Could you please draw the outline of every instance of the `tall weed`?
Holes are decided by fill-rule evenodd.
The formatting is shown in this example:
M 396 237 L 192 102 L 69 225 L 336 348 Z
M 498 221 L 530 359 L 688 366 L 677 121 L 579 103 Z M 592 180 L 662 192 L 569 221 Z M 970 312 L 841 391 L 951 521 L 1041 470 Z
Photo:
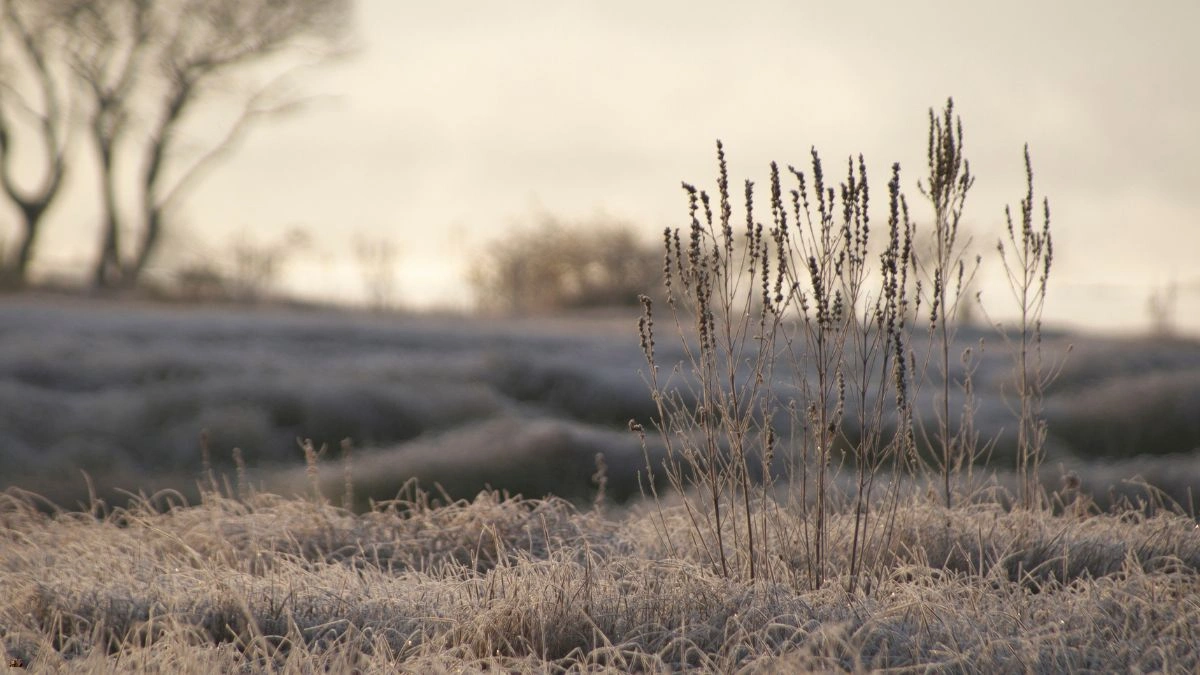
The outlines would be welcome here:
M 936 477 L 942 502 L 952 508 L 958 479 L 991 445 L 973 429 L 972 351 L 962 354 L 963 377 L 952 376 L 951 352 L 968 288 L 981 260 L 969 258 L 969 239 L 959 230 L 966 196 L 974 181 L 963 152 L 962 125 L 948 100 L 941 117 L 930 111 L 927 179 L 917 185 L 933 211 L 928 233 L 917 225 L 901 188 L 900 164 L 893 164 L 887 187 L 887 221 L 880 238 L 873 229 L 869 182 L 864 158 L 849 158 L 844 180 L 831 185 L 816 149 L 806 170 L 787 166 L 788 187 L 777 164 L 771 163 L 766 225 L 756 211 L 755 184 L 747 179 L 742 188 L 743 216 L 735 217 L 724 146 L 717 141 L 718 173 L 715 194 L 683 183 L 688 202 L 688 226 L 664 231 L 663 269 L 667 325 L 683 345 L 680 363 L 661 363 L 654 347 L 663 322 L 653 300 L 643 295 L 639 329 L 647 379 L 657 411 L 654 423 L 666 448 L 665 479 L 683 503 L 691 528 L 673 532 L 663 519 L 659 533 L 673 550 L 685 536 L 719 575 L 753 580 L 780 578 L 776 563 L 798 549 L 807 585 L 815 590 L 837 575 L 852 593 L 865 577 L 877 572 L 892 538 L 901 476 Z M 1003 258 L 1022 303 L 1022 338 L 1015 345 L 1019 392 L 1021 503 L 1029 506 L 1045 429 L 1039 423 L 1041 393 L 1053 377 L 1027 355 L 1037 348 L 1050 251 L 1048 206 L 1041 232 L 1032 230 L 1032 175 L 1026 153 L 1028 185 L 1020 233 L 1009 224 L 1010 241 L 1020 245 L 1016 263 Z M 842 510 L 854 514 L 848 570 L 830 564 L 829 518 Z M 834 475 L 848 465 L 853 473 L 849 494 L 834 489 Z M 953 389 L 960 389 L 965 406 L 955 421 L 950 409 Z M 918 396 L 925 385 L 937 387 L 931 399 Z M 930 399 L 934 410 L 918 409 Z M 777 517 L 785 511 L 801 518 Z

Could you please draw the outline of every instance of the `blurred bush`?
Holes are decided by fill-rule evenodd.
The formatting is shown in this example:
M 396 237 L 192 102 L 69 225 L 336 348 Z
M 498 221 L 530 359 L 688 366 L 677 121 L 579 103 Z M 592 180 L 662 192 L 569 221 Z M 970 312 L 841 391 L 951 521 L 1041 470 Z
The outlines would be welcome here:
M 311 246 L 311 235 L 302 228 L 291 228 L 275 239 L 264 239 L 242 232 L 233 239 L 220 254 L 196 257 L 180 262 L 171 273 L 173 283 L 157 290 L 166 297 L 191 302 L 226 301 L 253 303 L 271 299 L 287 264 L 297 255 Z
M 479 309 L 492 312 L 524 314 L 553 312 L 561 310 L 621 306 L 636 306 L 638 295 L 661 286 L 661 254 L 656 246 L 640 241 L 628 223 L 603 217 L 570 224 L 550 214 L 542 214 L 534 225 L 507 234 L 491 242 L 476 260 L 469 278 Z

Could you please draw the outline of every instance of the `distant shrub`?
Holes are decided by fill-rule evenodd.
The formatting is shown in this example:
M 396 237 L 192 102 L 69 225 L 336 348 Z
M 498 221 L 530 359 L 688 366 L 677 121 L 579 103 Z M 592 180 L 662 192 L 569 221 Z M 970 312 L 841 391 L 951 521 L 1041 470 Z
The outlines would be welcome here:
M 1150 324 L 1150 332 L 1151 336 L 1166 337 L 1175 335 L 1178 328 L 1178 284 L 1172 280 L 1164 287 L 1153 289 L 1147 299 L 1146 309 Z
M 532 225 L 494 240 L 477 259 L 469 279 L 480 309 L 508 313 L 538 313 L 572 309 L 638 305 L 638 295 L 660 285 L 661 255 L 656 248 L 638 240 L 630 224 L 602 217 L 570 224 L 553 215 L 544 214 Z
M 354 252 L 355 260 L 363 282 L 367 305 L 372 311 L 383 312 L 395 308 L 397 298 L 395 273 L 400 250 L 396 242 L 388 239 L 359 235 L 354 241 Z
M 307 231 L 295 227 L 274 240 L 262 240 L 243 234 L 232 240 L 220 255 L 202 257 L 184 262 L 173 271 L 171 285 L 162 291 L 168 296 L 191 302 L 228 301 L 252 303 L 267 299 L 272 296 L 288 262 L 310 245 L 311 238 Z

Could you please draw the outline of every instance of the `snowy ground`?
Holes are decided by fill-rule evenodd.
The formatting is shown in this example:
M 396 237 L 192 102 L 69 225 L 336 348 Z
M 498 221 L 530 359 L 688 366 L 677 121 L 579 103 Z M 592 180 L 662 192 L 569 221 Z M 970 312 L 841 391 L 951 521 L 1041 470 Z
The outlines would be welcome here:
M 149 491 L 170 487 L 192 493 L 201 466 L 200 433 L 207 428 L 217 472 L 233 474 L 231 450 L 240 447 L 254 481 L 283 492 L 303 490 L 303 456 L 295 440 L 307 437 L 332 448 L 323 461 L 336 468 L 341 438 L 354 439 L 353 479 L 358 496 L 388 499 L 409 477 L 442 484 L 455 495 L 471 495 L 486 484 L 530 495 L 555 494 L 586 500 L 597 452 L 607 456 L 610 493 L 619 499 L 636 493 L 643 454 L 636 437 L 625 428 L 630 418 L 648 422 L 654 410 L 644 381 L 634 310 L 602 316 L 513 320 L 423 316 L 387 317 L 325 311 L 272 308 L 202 308 L 17 296 L 0 299 L 0 489 L 16 485 L 68 504 L 86 497 L 85 471 L 102 494 L 114 487 Z M 1098 495 L 1138 474 L 1184 502 L 1200 487 L 1200 342 L 1056 334 L 1047 339 L 1047 353 L 1060 354 L 1074 344 L 1062 374 L 1047 396 L 1051 454 L 1046 480 L 1072 467 Z M 976 422 L 984 438 L 1005 437 L 1012 425 L 1006 396 L 1012 361 L 993 332 L 965 333 L 962 347 L 986 339 L 975 380 L 979 405 Z M 659 356 L 678 355 L 663 338 Z

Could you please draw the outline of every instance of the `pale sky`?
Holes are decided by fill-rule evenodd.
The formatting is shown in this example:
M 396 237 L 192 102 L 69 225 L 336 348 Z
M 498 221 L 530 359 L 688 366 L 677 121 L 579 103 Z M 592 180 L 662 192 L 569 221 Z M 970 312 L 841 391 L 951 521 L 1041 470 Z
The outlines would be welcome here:
M 603 213 L 639 224 L 650 241 L 667 225 L 684 225 L 686 210 L 680 180 L 711 188 L 715 179 L 714 139 L 724 140 L 735 185 L 750 177 L 765 187 L 769 161 L 802 166 L 815 144 L 831 173 L 841 174 L 848 154 L 863 152 L 881 205 L 891 161 L 901 161 L 905 188 L 914 204 L 924 157 L 928 110 L 953 96 L 964 123 L 967 155 L 978 179 L 967 205 L 966 222 L 983 245 L 988 275 L 999 268 L 990 252 L 1002 230 L 1003 206 L 1023 197 L 1022 144 L 1031 144 L 1037 191 L 1050 197 L 1057 254 L 1047 318 L 1103 327 L 1146 324 L 1146 293 L 1175 280 L 1186 320 L 1200 329 L 1200 129 L 1200 3 L 1190 0 L 1149 3 L 1020 0 L 1000 3 L 866 1 L 842 3 L 773 0 L 756 2 L 524 1 L 488 2 L 360 0 L 355 56 L 322 69 L 305 83 L 309 92 L 331 96 L 306 111 L 255 130 L 238 152 L 191 196 L 184 214 L 194 245 L 217 251 L 235 234 L 250 231 L 267 240 L 296 225 L 310 230 L 315 244 L 291 266 L 289 279 L 304 293 L 354 302 L 363 294 L 353 255 L 354 236 L 393 240 L 402 250 L 397 269 L 399 299 L 411 307 L 468 305 L 462 270 L 487 241 L 542 210 L 575 220 Z M 89 258 L 99 237 L 90 217 L 71 207 L 56 213 L 42 246 L 47 268 Z M 1002 306 L 1006 298 L 985 283 L 985 304 Z

